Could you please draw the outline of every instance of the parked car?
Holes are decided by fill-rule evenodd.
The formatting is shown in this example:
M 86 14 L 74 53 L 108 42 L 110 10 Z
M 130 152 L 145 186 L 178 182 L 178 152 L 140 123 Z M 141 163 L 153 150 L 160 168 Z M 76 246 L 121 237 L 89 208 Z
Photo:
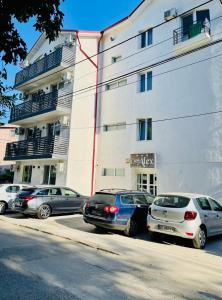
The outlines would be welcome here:
M 157 196 L 149 209 L 148 222 L 148 228 L 152 238 L 159 238 L 161 234 L 165 234 L 188 239 L 191 239 L 194 247 L 198 249 L 204 249 L 208 237 L 222 234 L 222 208 L 220 204 L 209 196 L 195 194 L 181 193 L 169 193 Z
M 6 211 L 6 210 L 10 208 L 10 205 L 15 198 L 18 192 L 23 188 L 27 187 L 27 185 L 15 184 L 1 184 L 0 187 L 0 214 L 4 214 Z
M 111 189 L 109 190 L 103 190 L 94 194 L 85 205 L 83 211 L 84 222 L 94 225 L 98 228 L 102 228 L 118 230 L 122 231 L 128 236 L 134 236 L 137 232 L 142 227 L 146 228 L 148 209 L 154 198 L 154 197 L 149 194 L 145 192 L 122 190 Z
M 26 215 L 36 215 L 40 219 L 44 219 L 48 218 L 51 214 L 61 214 L 78 212 L 82 212 L 83 206 L 86 201 L 87 201 L 88 197 L 81 195 L 75 191 L 67 187 L 47 186 L 49 187 L 35 187 L 23 189 L 17 196 L 13 203 L 12 210 L 22 213 Z

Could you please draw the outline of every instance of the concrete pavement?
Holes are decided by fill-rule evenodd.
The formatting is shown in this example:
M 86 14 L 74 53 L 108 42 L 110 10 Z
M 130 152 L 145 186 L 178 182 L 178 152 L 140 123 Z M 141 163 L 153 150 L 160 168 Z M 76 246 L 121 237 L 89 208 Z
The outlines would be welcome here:
M 33 299 L 162 299 L 211 299 L 222 300 L 222 240 L 211 240 L 204 251 L 197 250 L 179 245 L 156 243 L 151 242 L 146 234 L 133 239 L 124 236 L 120 234 L 98 234 L 92 226 L 83 223 L 81 216 L 52 217 L 44 221 L 31 218 L 23 218 L 17 215 L 0 216 L 0 299 L 30 299 L 31 294 Z

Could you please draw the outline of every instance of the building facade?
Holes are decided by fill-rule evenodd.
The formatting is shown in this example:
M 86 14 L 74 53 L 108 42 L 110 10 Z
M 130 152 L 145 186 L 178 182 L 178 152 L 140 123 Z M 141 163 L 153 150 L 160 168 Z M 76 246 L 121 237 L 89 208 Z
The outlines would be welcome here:
M 15 182 L 28 181 L 34 184 L 56 184 L 67 185 L 86 195 L 103 188 L 144 189 L 154 194 L 171 191 L 206 193 L 222 199 L 221 186 L 222 179 L 221 158 L 222 149 L 220 140 L 221 126 L 222 87 L 221 82 L 221 42 L 222 6 L 219 0 L 206 1 L 144 0 L 128 17 L 100 32 L 91 32 L 63 31 L 59 39 L 49 46 L 43 35 L 27 57 L 29 65 L 16 75 L 15 87 L 25 93 L 26 101 L 13 109 L 10 122 L 21 126 L 21 141 L 7 145 L 6 160 L 15 159 L 19 170 L 16 175 Z M 53 67 L 48 66 L 58 54 L 61 63 Z M 41 65 L 50 67 L 43 74 Z M 28 109 L 29 116 L 23 117 Z M 35 101 L 35 97 L 42 100 Z

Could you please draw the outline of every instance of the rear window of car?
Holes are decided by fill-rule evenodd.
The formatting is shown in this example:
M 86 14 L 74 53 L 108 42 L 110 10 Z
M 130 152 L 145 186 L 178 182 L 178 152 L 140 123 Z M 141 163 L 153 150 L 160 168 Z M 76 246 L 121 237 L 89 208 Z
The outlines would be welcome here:
M 98 203 L 102 204 L 115 205 L 116 200 L 116 196 L 114 194 L 102 193 L 96 193 L 90 200 L 91 203 Z
M 35 190 L 36 189 L 23 189 L 17 194 L 20 196 L 27 196 L 32 194 Z
M 162 195 L 164 196 L 159 196 L 155 198 L 154 203 L 157 206 L 163 207 L 176 208 L 183 208 L 189 205 L 190 199 L 185 197 L 177 196 L 170 196 Z

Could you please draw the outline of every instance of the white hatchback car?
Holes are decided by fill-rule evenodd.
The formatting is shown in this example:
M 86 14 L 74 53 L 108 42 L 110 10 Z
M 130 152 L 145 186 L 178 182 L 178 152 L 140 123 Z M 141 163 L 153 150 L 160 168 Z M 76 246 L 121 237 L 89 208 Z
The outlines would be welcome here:
M 160 234 L 165 234 L 184 238 L 191 239 L 195 248 L 199 249 L 203 249 L 206 243 L 208 237 L 222 234 L 222 206 L 215 200 L 208 196 L 195 194 L 181 193 L 168 193 L 157 196 L 149 209 L 148 220 L 148 228 L 151 238 L 156 238 L 160 236 Z
M 4 214 L 9 207 L 10 209 L 10 204 L 15 198 L 18 192 L 22 189 L 26 187 L 28 187 L 28 185 L 18 184 L 1 184 L 0 187 L 0 214 Z

